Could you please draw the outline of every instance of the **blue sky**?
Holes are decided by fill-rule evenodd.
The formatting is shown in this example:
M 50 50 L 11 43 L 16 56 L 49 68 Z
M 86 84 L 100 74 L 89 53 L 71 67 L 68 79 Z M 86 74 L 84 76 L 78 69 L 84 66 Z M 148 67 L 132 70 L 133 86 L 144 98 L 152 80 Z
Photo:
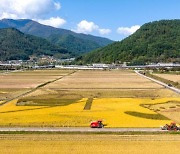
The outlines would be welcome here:
M 41 23 L 54 26 L 55 27 L 63 28 L 72 30 L 76 32 L 80 32 L 109 38 L 115 40 L 120 40 L 126 37 L 136 31 L 139 27 L 145 23 L 152 21 L 164 19 L 180 19 L 180 0 L 36 0 L 0 0 L 0 18 L 29 18 L 40 22 Z

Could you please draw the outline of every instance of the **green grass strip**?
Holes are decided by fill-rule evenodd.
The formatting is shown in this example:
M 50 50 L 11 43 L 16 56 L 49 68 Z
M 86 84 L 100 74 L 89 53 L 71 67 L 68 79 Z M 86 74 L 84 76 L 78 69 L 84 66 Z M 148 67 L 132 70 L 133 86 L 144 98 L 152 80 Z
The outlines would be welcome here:
M 91 110 L 92 102 L 93 102 L 93 98 L 88 98 L 88 99 L 85 105 L 84 110 Z

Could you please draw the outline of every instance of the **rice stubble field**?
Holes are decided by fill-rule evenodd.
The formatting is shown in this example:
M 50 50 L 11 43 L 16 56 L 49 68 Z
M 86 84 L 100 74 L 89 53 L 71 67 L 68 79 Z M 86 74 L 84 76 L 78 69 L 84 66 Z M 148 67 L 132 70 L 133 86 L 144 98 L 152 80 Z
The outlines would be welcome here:
M 158 73 L 160 74 L 155 74 L 155 75 L 160 77 L 171 81 L 180 83 L 180 75 L 176 74 L 167 74 L 163 73 L 163 74 Z

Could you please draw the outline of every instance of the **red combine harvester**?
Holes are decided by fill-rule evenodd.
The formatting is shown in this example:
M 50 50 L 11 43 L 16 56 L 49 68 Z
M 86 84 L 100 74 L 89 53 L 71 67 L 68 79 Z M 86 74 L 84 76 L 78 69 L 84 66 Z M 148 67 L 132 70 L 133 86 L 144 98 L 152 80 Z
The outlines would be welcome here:
M 103 128 L 104 126 L 102 122 L 102 120 L 97 120 L 99 121 L 92 121 L 90 125 L 91 128 Z
M 163 130 L 175 131 L 180 130 L 180 127 L 177 126 L 175 122 L 172 122 L 170 125 L 166 124 L 166 125 L 161 127 L 162 131 Z

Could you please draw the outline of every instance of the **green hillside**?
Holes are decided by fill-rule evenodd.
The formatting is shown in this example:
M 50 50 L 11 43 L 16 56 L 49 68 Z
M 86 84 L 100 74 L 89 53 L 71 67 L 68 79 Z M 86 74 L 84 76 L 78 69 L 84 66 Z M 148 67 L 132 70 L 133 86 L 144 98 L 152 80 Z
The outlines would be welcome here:
M 94 50 L 95 49 L 100 48 L 99 44 L 96 43 L 88 40 L 84 40 L 79 38 L 74 37 L 76 36 L 70 35 L 63 35 L 63 37 L 59 37 L 55 35 L 54 35 L 47 39 L 50 41 L 50 42 L 59 46 L 61 46 L 67 49 L 69 50 L 67 51 L 72 51 L 72 55 L 70 56 L 74 56 L 73 57 L 87 52 L 90 51 Z
M 18 60 L 20 59 L 25 60 L 29 59 L 29 56 L 33 55 L 37 56 L 42 55 L 59 56 L 63 56 L 68 55 L 68 54 L 67 50 L 56 46 L 48 42 L 47 40 L 33 36 L 29 35 L 27 35 L 13 28 L 8 28 L 6 29 L 0 29 L 0 60 Z
M 115 63 L 122 62 L 131 62 L 131 64 L 135 65 L 144 64 L 150 62 L 180 62 L 180 20 L 160 20 L 162 21 L 157 21 L 145 24 L 136 32 L 132 35 L 125 39 L 119 42 L 114 43 L 105 47 L 91 52 L 85 55 L 78 58 L 77 59 L 79 63 L 108 63 L 117 62 Z
M 52 43 L 59 46 L 67 49 L 72 55 L 70 56 L 77 56 L 83 53 L 86 53 L 99 48 L 102 47 L 103 47 L 111 43 L 113 43 L 113 41 L 106 38 L 83 34 L 76 33 L 72 31 L 64 29 L 56 28 L 49 26 L 43 25 L 39 23 L 32 20 L 24 19 L 17 20 L 9 19 L 4 19 L 0 20 L 0 28 L 10 28 L 12 27 L 17 29 L 26 34 L 35 35 L 33 36 L 41 37 L 46 39 Z

